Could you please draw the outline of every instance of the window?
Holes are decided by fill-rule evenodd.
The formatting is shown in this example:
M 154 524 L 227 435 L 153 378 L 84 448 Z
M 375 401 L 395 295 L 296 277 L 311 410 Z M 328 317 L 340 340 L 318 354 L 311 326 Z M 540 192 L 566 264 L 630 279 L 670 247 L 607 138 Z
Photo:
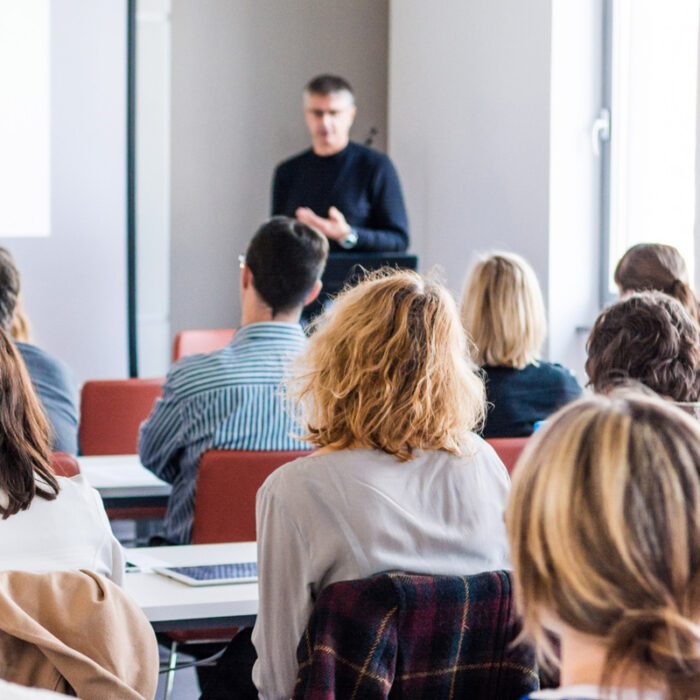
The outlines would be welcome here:
M 603 278 L 601 286 L 603 301 L 618 293 L 612 278 L 615 265 L 626 249 L 638 242 L 658 242 L 673 245 L 683 254 L 690 270 L 694 269 L 695 172 L 699 0 L 608 0 L 606 19 L 607 48 L 606 52 L 609 125 L 604 110 L 598 124 L 603 137 L 608 126 L 610 139 L 603 147 L 603 175 Z
M 46 236 L 50 232 L 50 7 L 49 0 L 35 0 L 31 2 L 18 2 L 14 0 L 0 0 L 0 155 L 0 236 Z

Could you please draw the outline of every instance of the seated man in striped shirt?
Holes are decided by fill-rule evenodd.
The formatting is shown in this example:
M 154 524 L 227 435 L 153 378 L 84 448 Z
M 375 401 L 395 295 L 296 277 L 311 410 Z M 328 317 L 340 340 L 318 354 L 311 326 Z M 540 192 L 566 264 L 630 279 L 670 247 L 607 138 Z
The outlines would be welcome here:
M 292 358 L 303 351 L 305 337 L 299 322 L 302 308 L 318 295 L 329 246 L 326 238 L 305 224 L 285 217 L 275 217 L 261 227 L 250 242 L 242 267 L 240 289 L 242 322 L 231 343 L 221 351 L 184 357 L 168 373 L 162 394 L 140 432 L 139 451 L 142 464 L 173 486 L 165 524 L 165 537 L 173 543 L 186 543 L 190 541 L 198 463 L 203 452 L 209 449 L 283 450 L 304 449 L 306 444 L 290 436 L 295 429 L 294 418 L 288 411 L 280 386 Z

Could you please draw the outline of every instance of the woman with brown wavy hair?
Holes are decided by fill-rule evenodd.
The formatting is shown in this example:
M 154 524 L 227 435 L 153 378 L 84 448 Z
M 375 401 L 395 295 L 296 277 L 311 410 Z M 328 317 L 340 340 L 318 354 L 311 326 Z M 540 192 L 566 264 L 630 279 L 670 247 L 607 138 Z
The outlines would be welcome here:
M 700 367 L 700 328 L 677 300 L 661 292 L 640 292 L 624 298 L 603 311 L 596 320 L 587 341 L 588 356 L 585 367 L 591 385 L 596 392 L 607 392 L 622 384 L 638 382 L 667 399 L 678 402 L 696 402 L 700 395 L 700 383 L 697 378 Z
M 466 341 L 454 300 L 442 286 L 413 272 L 383 271 L 344 292 L 320 321 L 289 390 L 300 401 L 308 440 L 317 448 L 314 454 L 283 466 L 268 478 L 257 496 L 257 520 L 260 605 L 252 640 L 259 656 L 252 677 L 262 698 L 291 697 L 297 672 L 296 649 L 317 595 L 325 586 L 340 580 L 361 578 L 389 569 L 436 574 L 464 575 L 509 567 L 502 514 L 509 487 L 508 473 L 492 449 L 472 432 L 483 421 L 485 389 L 475 367 L 468 360 Z
M 118 582 L 122 581 L 124 562 L 121 547 L 112 534 L 99 494 L 80 475 L 70 478 L 55 476 L 50 465 L 49 428 L 21 356 L 6 332 L 0 329 L 0 518 L 0 569 L 38 571 L 88 569 L 107 576 Z
M 534 640 L 541 658 L 550 664 L 560 665 L 561 689 L 530 694 L 531 699 L 688 700 L 700 698 L 700 424 L 669 403 L 652 396 L 626 391 L 579 400 L 559 411 L 529 443 L 515 471 L 506 519 L 514 570 L 516 599 L 523 615 L 524 635 Z M 552 646 L 551 633 L 561 638 L 561 661 Z
M 654 243 L 641 243 L 630 248 L 619 261 L 614 272 L 614 280 L 618 287 L 622 297 L 634 291 L 657 290 L 676 298 L 686 309 L 696 322 L 700 323 L 700 307 L 697 299 L 689 284 L 689 276 L 685 261 L 678 250 L 672 246 Z

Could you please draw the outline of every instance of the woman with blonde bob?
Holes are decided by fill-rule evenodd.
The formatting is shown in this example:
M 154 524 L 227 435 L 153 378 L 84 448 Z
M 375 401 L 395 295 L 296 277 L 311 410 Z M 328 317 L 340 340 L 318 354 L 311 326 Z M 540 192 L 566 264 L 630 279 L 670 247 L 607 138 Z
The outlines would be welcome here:
M 484 411 L 484 387 L 475 367 L 468 360 L 466 340 L 454 301 L 442 286 L 413 272 L 382 271 L 341 294 L 316 327 L 289 390 L 302 407 L 307 436 L 317 452 L 287 464 L 272 474 L 257 494 L 257 520 L 260 605 L 252 640 L 259 656 L 252 677 L 262 698 L 287 698 L 292 696 L 297 672 L 296 649 L 319 591 L 335 581 L 362 578 L 388 569 L 461 576 L 510 566 L 502 517 L 509 486 L 508 474 L 491 447 L 471 432 L 480 425 Z
M 534 269 L 521 257 L 512 253 L 496 252 L 479 259 L 471 271 L 462 297 L 461 310 L 463 324 L 474 344 L 475 359 L 484 372 L 489 410 L 483 432 L 484 437 L 518 437 L 532 434 L 535 423 L 548 417 L 552 412 L 580 395 L 582 390 L 571 372 L 558 364 L 541 361 L 540 351 L 546 336 L 546 317 L 543 299 Z
M 531 698 L 639 700 L 689 700 L 700 697 L 700 424 L 680 410 L 656 397 L 625 391 L 580 400 L 558 412 L 530 442 L 515 471 L 506 518 L 514 569 L 516 597 L 523 616 L 523 633 L 534 640 L 543 659 L 557 664 L 549 633 L 558 634 L 561 644 L 561 689 L 531 694 Z

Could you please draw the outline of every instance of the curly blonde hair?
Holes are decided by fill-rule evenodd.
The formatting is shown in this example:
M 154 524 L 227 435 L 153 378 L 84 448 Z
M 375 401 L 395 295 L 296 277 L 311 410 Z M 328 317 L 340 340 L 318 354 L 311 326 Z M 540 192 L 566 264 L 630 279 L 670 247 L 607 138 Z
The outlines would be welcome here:
M 480 258 L 470 272 L 462 297 L 461 314 L 464 327 L 476 346 L 475 360 L 480 365 L 502 366 L 521 369 L 537 360 L 546 335 L 547 326 L 544 302 L 536 274 L 524 258 L 513 253 L 495 252 Z
M 370 274 L 356 286 L 345 290 L 317 323 L 305 355 L 298 360 L 296 376 L 288 386 L 289 394 L 299 401 L 307 434 L 305 438 L 317 446 L 338 449 L 365 447 L 379 449 L 403 461 L 411 459 L 414 450 L 442 450 L 461 455 L 470 431 L 481 426 L 484 417 L 485 395 L 483 382 L 476 367 L 468 360 L 467 341 L 460 323 L 455 303 L 448 291 L 439 284 L 414 272 L 384 269 Z

